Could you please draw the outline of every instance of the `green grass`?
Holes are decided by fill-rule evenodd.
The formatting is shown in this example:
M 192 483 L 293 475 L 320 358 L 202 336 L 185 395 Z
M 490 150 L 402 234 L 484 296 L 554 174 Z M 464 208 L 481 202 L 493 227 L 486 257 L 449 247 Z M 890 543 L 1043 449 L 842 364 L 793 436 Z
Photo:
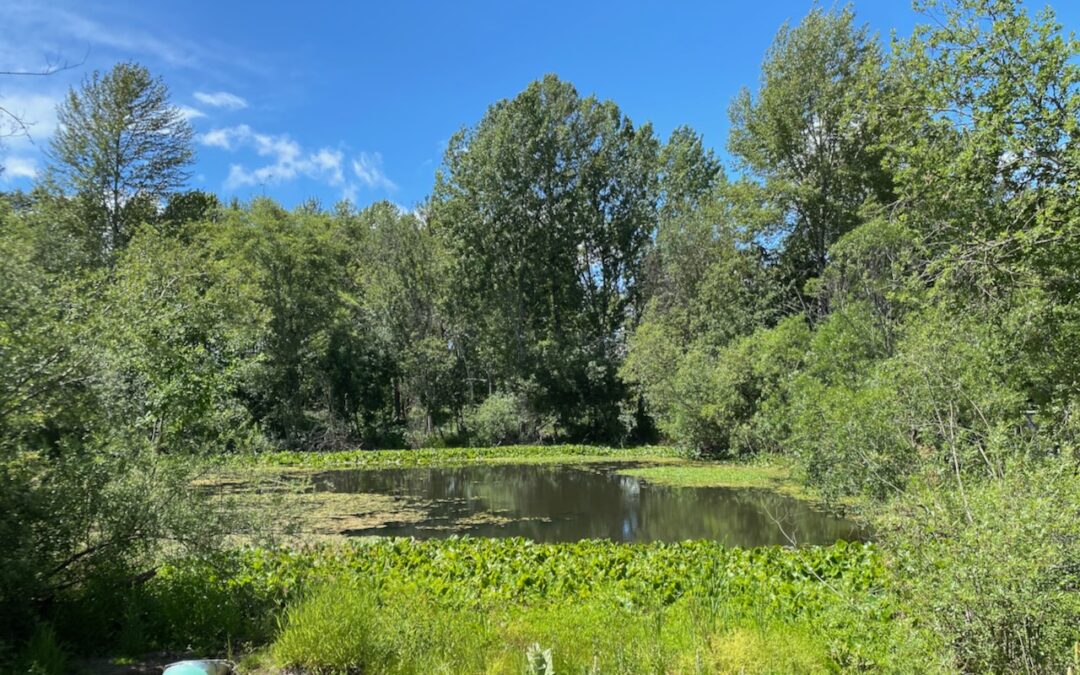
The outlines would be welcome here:
M 640 478 L 652 483 L 682 487 L 718 487 L 770 489 L 796 498 L 811 499 L 815 496 L 795 480 L 789 467 L 779 464 L 760 464 L 688 462 L 669 466 L 655 466 L 625 469 L 618 473 Z
M 311 671 L 325 670 L 346 672 L 351 669 L 358 670 L 362 667 L 369 670 L 383 659 L 372 639 L 377 609 L 374 594 L 370 589 L 343 588 L 327 585 L 310 594 L 303 602 L 294 605 L 287 610 L 280 633 L 271 650 L 272 658 L 281 663 Z
M 421 466 L 452 466 L 476 463 L 557 463 L 623 460 L 671 460 L 687 457 L 686 451 L 671 446 L 643 446 L 626 448 L 580 445 L 551 445 L 547 446 L 502 446 L 478 448 L 426 448 L 410 450 L 359 450 L 324 452 L 294 451 L 279 451 L 228 456 L 223 462 L 226 466 L 236 467 L 353 468 L 379 468 Z
M 138 621 L 146 651 L 172 650 L 193 645 L 206 655 L 239 649 L 253 672 L 268 673 L 299 666 L 307 672 L 525 673 L 526 655 L 533 644 L 551 650 L 556 672 L 834 672 L 847 669 L 902 672 L 931 671 L 937 667 L 937 643 L 904 620 L 878 552 L 872 545 L 840 544 L 831 547 L 737 549 L 710 542 L 618 544 L 600 540 L 546 545 L 520 539 L 452 538 L 444 540 L 379 539 L 303 548 L 235 549 L 214 560 L 190 560 L 163 567 L 152 581 L 133 590 L 128 605 L 139 609 L 119 614 L 110 607 L 85 606 L 78 625 L 94 627 L 92 637 L 104 646 L 125 630 L 122 621 Z
M 622 605 L 615 599 L 603 597 L 569 603 L 544 603 L 462 609 L 423 594 L 385 599 L 377 607 L 369 589 L 324 585 L 288 611 L 288 618 L 269 651 L 272 663 L 283 669 L 302 668 L 305 672 L 458 673 L 527 673 L 529 650 L 549 651 L 555 673 L 730 672 L 755 673 L 829 673 L 834 666 L 826 643 L 814 637 L 814 627 L 805 622 L 739 627 L 727 626 L 698 598 L 681 599 L 666 607 L 644 609 Z
M 40 624 L 34 630 L 21 655 L 18 665 L 18 671 L 32 675 L 62 675 L 70 671 L 71 663 L 68 655 L 63 647 L 59 642 L 56 632 L 50 624 Z

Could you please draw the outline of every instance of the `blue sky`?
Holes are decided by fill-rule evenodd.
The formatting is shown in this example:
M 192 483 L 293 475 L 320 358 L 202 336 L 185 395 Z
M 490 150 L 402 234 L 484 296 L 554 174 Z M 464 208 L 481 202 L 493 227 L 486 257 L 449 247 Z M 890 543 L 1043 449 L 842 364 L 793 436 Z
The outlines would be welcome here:
M 429 194 L 445 142 L 459 127 L 476 123 L 490 103 L 515 94 L 544 73 L 556 73 L 585 92 L 614 100 L 638 124 L 649 120 L 663 138 L 679 124 L 690 124 L 723 156 L 729 102 L 742 85 L 755 85 L 764 52 L 784 20 L 798 21 L 813 5 L 809 0 L 742 2 L 577 2 L 507 0 L 484 2 L 208 2 L 0 2 L 0 70 L 35 70 L 50 62 L 75 62 L 79 66 L 44 78 L 0 76 L 0 104 L 31 122 L 31 138 L 6 138 L 0 151 L 0 189 L 28 186 L 45 163 L 41 151 L 55 127 L 54 105 L 68 87 L 96 69 L 104 70 L 120 60 L 136 60 L 166 79 L 176 104 L 185 107 L 198 134 L 198 158 L 191 186 L 242 199 L 265 192 L 289 206 L 313 195 L 329 205 L 346 196 L 361 205 L 385 198 L 410 208 Z M 853 3 L 859 19 L 886 37 L 893 28 L 905 36 L 919 19 L 905 0 L 863 0 Z M 1053 4 L 1066 28 L 1080 28 L 1080 2 L 1060 0 Z

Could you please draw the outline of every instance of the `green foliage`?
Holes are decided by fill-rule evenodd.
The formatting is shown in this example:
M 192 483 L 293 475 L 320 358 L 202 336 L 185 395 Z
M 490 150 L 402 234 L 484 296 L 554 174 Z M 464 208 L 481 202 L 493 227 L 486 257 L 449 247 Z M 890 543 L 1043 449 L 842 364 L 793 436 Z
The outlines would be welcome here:
M 193 129 L 177 108 L 171 104 L 168 88 L 161 79 L 155 79 L 146 68 L 134 63 L 120 63 L 104 74 L 95 71 L 76 91 L 73 87 L 58 108 L 59 131 L 51 141 L 52 175 L 62 188 L 79 197 L 91 211 L 91 218 L 86 223 L 90 240 L 95 240 L 105 260 L 123 248 L 137 224 L 155 214 L 156 201 L 182 185 L 189 175 L 185 169 L 195 157 L 192 147 Z
M 328 452 L 276 451 L 252 455 L 229 456 L 225 466 L 245 466 L 250 465 L 275 467 L 345 467 L 380 468 L 410 466 L 452 466 L 465 463 L 488 461 L 509 461 L 520 462 L 607 458 L 617 459 L 683 457 L 683 450 L 670 446 L 641 446 L 622 448 L 581 445 L 556 445 L 534 446 L 509 445 L 497 447 L 424 448 L 410 450 L 363 450 Z
M 522 423 L 527 417 L 525 402 L 518 397 L 511 394 L 493 393 L 480 404 L 466 411 L 465 425 L 472 437 L 482 446 L 495 446 L 518 442 L 527 435 Z
M 364 669 L 369 670 L 382 666 L 385 658 L 373 643 L 373 625 L 377 608 L 374 596 L 370 589 L 351 587 L 325 586 L 314 591 L 300 603 L 289 608 L 285 615 L 284 624 L 273 646 L 273 658 L 284 665 L 302 668 L 309 672 L 342 673 Z
M 437 176 L 432 209 L 433 224 L 449 250 L 460 348 L 465 356 L 467 376 L 500 389 L 528 391 L 529 407 L 540 415 L 553 415 L 568 438 L 617 438 L 620 434 L 619 404 L 625 393 L 617 374 L 621 332 L 641 303 L 638 283 L 656 214 L 658 145 L 648 124 L 637 129 L 613 103 L 580 96 L 572 86 L 549 74 L 512 99 L 493 104 L 476 127 L 459 132 L 451 141 Z
M 787 436 L 787 400 L 790 381 L 805 359 L 810 332 L 802 316 L 791 316 L 771 328 L 764 328 L 734 341 L 714 351 L 696 343 L 681 359 L 670 365 L 670 375 L 663 381 L 649 380 L 649 373 L 640 369 L 641 350 L 628 359 L 628 371 L 642 373 L 648 384 L 643 388 L 661 429 L 673 437 L 705 452 L 736 453 L 758 450 L 780 451 Z
M 450 311 L 451 292 L 447 282 L 449 262 L 442 242 L 427 224 L 425 216 L 401 212 L 389 203 L 378 203 L 360 212 L 348 226 L 364 232 L 362 256 L 352 264 L 351 272 L 356 279 L 375 335 L 385 342 L 393 357 L 394 417 L 399 420 L 410 418 L 410 429 L 427 436 L 435 435 L 459 417 L 473 382 L 467 379 L 458 331 Z
M 891 174 L 882 166 L 881 127 L 867 109 L 883 86 L 881 49 L 866 27 L 855 26 L 854 12 L 849 8 L 826 11 L 815 7 L 796 27 L 782 26 L 764 61 L 759 89 L 754 95 L 744 89 L 729 108 L 732 128 L 727 145 L 742 167 L 748 170 L 751 178 L 741 186 L 744 197 L 750 198 L 761 235 L 784 238 L 779 254 L 783 278 L 798 292 L 807 279 L 824 272 L 830 247 L 841 235 L 858 225 L 860 209 L 868 202 L 882 204 L 891 202 Z
M 937 648 L 925 635 L 895 616 L 896 607 L 885 591 L 890 581 L 878 553 L 870 546 L 841 544 L 825 548 L 739 550 L 708 542 L 632 545 L 590 540 L 573 544 L 539 544 L 522 540 L 452 539 L 444 540 L 380 540 L 305 550 L 242 549 L 211 561 L 190 561 L 168 566 L 136 592 L 140 609 L 124 620 L 138 621 L 150 648 L 273 640 L 271 651 L 279 663 L 338 673 L 350 668 L 386 672 L 522 672 L 529 646 L 538 642 L 548 648 L 557 671 L 639 672 L 643 669 L 694 672 L 702 667 L 732 667 L 754 672 L 775 672 L 795 663 L 828 670 L 852 665 L 902 673 L 904 666 L 936 670 Z M 764 648 L 782 635 L 784 647 Z M 277 631 L 271 624 L 285 607 Z
M 283 208 L 267 198 L 224 208 L 212 194 L 180 192 L 191 157 L 191 129 L 170 104 L 167 87 L 135 63 L 94 74 L 61 104 L 51 172 L 35 190 L 0 199 L 0 634 L 45 671 L 64 669 L 56 634 L 34 627 L 44 618 L 76 650 L 103 639 L 126 651 L 273 641 L 276 614 L 289 607 L 274 650 L 281 662 L 319 669 L 522 671 L 538 642 L 557 671 L 729 670 L 1061 671 L 1077 658 L 1076 474 L 1080 421 L 1080 45 L 1047 12 L 1031 17 L 1018 0 L 932 0 L 917 6 L 934 20 L 884 51 L 849 9 L 813 9 L 797 26 L 782 28 L 765 60 L 759 87 L 732 102 L 729 146 L 742 178 L 732 184 L 698 134 L 682 126 L 661 146 L 649 125 L 635 126 L 614 103 L 584 96 L 553 75 L 533 83 L 451 139 L 431 201 L 412 214 L 391 205 Z M 670 448 L 625 451 L 576 446 L 309 454 L 297 450 L 437 444 L 645 438 L 656 424 L 669 439 L 695 453 L 783 453 L 821 493 L 882 509 L 886 561 L 868 548 L 738 551 L 703 543 L 626 547 L 596 542 L 548 547 L 519 541 L 373 542 L 334 550 L 211 552 L 235 519 L 194 489 L 195 455 L 234 452 L 232 462 L 284 466 L 369 466 L 673 454 Z M 948 643 L 946 658 L 923 630 Z
M 149 228 L 134 238 L 118 259 L 112 281 L 104 294 L 102 311 L 96 322 L 102 341 L 97 353 L 101 370 L 98 375 L 110 427 L 134 435 L 132 441 L 175 452 L 227 451 L 246 444 L 254 429 L 250 413 L 234 395 L 246 371 L 254 367 L 255 336 L 249 326 L 257 310 L 240 277 L 221 262 L 205 241 L 206 233 L 193 230 L 186 241 L 159 235 Z
M 745 93 L 733 103 L 730 147 L 750 178 L 722 189 L 721 209 L 696 204 L 659 229 L 656 250 L 684 267 L 667 271 L 659 254 L 651 303 L 633 337 L 623 373 L 638 385 L 663 432 L 680 442 L 712 450 L 779 449 L 796 457 L 810 482 L 832 499 L 860 495 L 891 504 L 883 524 L 889 559 L 902 582 L 906 612 L 949 642 L 955 667 L 965 672 L 1060 672 L 1070 665 L 1076 636 L 1075 489 L 1078 315 L 1078 126 L 1080 122 L 1080 45 L 1062 31 L 1049 10 L 1033 17 L 1015 0 L 946 0 L 918 5 L 934 19 L 907 40 L 895 40 L 887 64 L 865 29 L 855 29 L 851 11 L 814 11 L 794 29 L 783 28 L 767 58 L 758 94 Z M 702 293 L 710 268 L 719 269 L 731 250 L 709 247 L 719 228 L 744 252 L 759 242 L 771 249 L 759 264 L 778 291 L 759 313 L 742 274 Z M 843 668 L 867 667 L 856 649 Z M 719 311 L 702 310 L 718 298 L 734 298 Z M 768 327 L 795 306 L 810 320 L 794 316 Z M 695 212 L 705 225 L 691 228 Z
M 891 551 L 890 564 L 901 573 L 905 602 L 927 627 L 943 636 L 952 646 L 958 668 L 965 672 L 1064 672 L 1075 665 L 1074 649 L 1080 638 L 1080 486 L 1075 463 L 1054 462 L 1013 465 L 1002 480 L 973 481 L 956 490 L 942 489 L 946 476 L 932 476 L 891 507 L 882 532 Z
M 62 675 L 70 671 L 71 664 L 69 656 L 58 642 L 55 630 L 49 624 L 39 624 L 34 630 L 22 651 L 18 665 L 19 671 L 31 675 Z
M 454 538 L 447 540 L 416 541 L 404 539 L 376 540 L 343 547 L 324 547 L 308 552 L 286 550 L 235 552 L 230 585 L 250 585 L 274 593 L 288 593 L 310 573 L 322 578 L 347 572 L 350 577 L 368 580 L 380 589 L 420 587 L 440 596 L 475 601 L 517 601 L 586 598 L 602 592 L 614 592 L 630 603 L 670 603 L 688 593 L 714 589 L 713 583 L 724 583 L 724 592 L 740 613 L 765 612 L 781 616 L 822 609 L 837 589 L 869 590 L 881 583 L 882 566 L 872 546 L 840 543 L 832 547 L 790 550 L 781 548 L 731 549 L 711 541 L 623 546 L 603 541 L 585 541 L 572 544 L 538 544 L 527 540 Z M 818 578 L 830 581 L 830 585 L 819 584 Z

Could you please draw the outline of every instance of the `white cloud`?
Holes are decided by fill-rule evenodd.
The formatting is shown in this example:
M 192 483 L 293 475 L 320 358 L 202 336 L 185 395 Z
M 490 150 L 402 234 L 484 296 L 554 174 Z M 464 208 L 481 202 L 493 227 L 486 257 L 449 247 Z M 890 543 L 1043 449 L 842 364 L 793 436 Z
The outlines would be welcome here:
M 344 179 L 342 168 L 343 152 L 331 150 L 323 148 L 313 155 L 312 159 L 320 171 L 330 174 L 330 181 L 333 186 L 342 183 Z
M 269 158 L 271 163 L 252 169 L 239 164 L 232 164 L 225 184 L 228 188 L 285 182 L 301 176 L 324 181 L 334 186 L 344 183 L 343 166 L 344 156 L 341 151 L 324 147 L 314 152 L 306 152 L 297 142 L 286 135 L 274 135 L 255 132 L 247 124 L 233 127 L 214 129 L 200 136 L 199 141 L 205 145 L 232 151 L 245 147 L 253 149 L 258 156 Z
M 259 133 L 246 124 L 213 129 L 197 137 L 201 144 L 234 152 L 245 148 L 253 151 L 257 156 L 270 159 L 269 163 L 253 168 L 237 163 L 231 165 L 224 185 L 227 189 L 264 184 L 276 184 L 303 177 L 324 182 L 330 186 L 341 187 L 343 197 L 355 201 L 358 187 L 356 181 L 348 180 L 345 173 L 346 159 L 343 151 L 328 147 L 323 147 L 313 151 L 307 150 L 286 134 L 279 135 Z M 382 159 L 380 154 L 362 152 L 349 162 L 354 175 L 366 188 L 392 191 L 398 188 L 382 171 Z
M 206 113 L 193 107 L 184 105 L 176 106 L 180 114 L 188 121 L 198 118 L 206 117 Z
M 23 178 L 32 179 L 36 177 L 38 172 L 36 159 L 22 156 L 7 156 L 0 159 L 0 180 L 7 182 L 19 178 Z
M 7 91 L 0 98 L 0 141 L 0 182 L 8 183 L 20 179 L 33 179 L 39 174 L 41 148 L 47 147 L 48 141 L 57 129 L 56 106 L 60 99 L 60 95 Z
M 198 101 L 208 106 L 230 110 L 238 110 L 248 107 L 247 101 L 241 97 L 231 93 L 222 91 L 210 93 L 196 91 L 194 96 Z
M 199 136 L 198 139 L 201 144 L 212 147 L 217 147 L 228 150 L 233 149 L 233 145 L 234 139 L 248 136 L 251 132 L 250 128 L 245 125 L 241 125 L 237 127 L 214 129 Z
M 352 164 L 353 171 L 357 178 L 369 188 L 393 191 L 397 189 L 397 185 L 384 174 L 382 168 L 382 158 L 380 153 L 371 153 L 361 152 L 359 156 L 353 159 Z
M 0 113 L 0 124 L 4 127 L 1 132 L 14 132 L 17 137 L 25 131 L 35 140 L 48 139 L 55 131 L 57 126 L 56 107 L 60 100 L 60 96 L 40 93 L 5 92 L 0 98 L 0 105 L 6 113 Z M 19 127 L 11 117 L 18 118 L 26 129 Z

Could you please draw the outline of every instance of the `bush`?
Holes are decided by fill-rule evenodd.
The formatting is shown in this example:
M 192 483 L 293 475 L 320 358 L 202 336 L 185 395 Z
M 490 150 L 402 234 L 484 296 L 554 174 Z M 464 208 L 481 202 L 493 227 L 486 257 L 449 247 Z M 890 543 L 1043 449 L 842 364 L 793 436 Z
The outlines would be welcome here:
M 714 454 L 738 454 L 757 450 L 782 451 L 788 434 L 787 423 L 790 382 L 802 366 L 810 336 L 809 329 L 803 316 L 791 316 L 770 329 L 761 329 L 748 336 L 733 341 L 717 352 L 696 344 L 682 358 L 671 380 L 669 402 L 658 414 L 661 428 L 672 439 L 701 451 Z
M 798 379 L 796 400 L 790 411 L 792 418 L 791 447 L 805 467 L 807 480 L 830 499 L 860 494 L 882 499 L 902 489 L 908 475 L 915 467 L 915 447 L 902 435 L 898 420 L 899 402 L 895 390 L 886 384 L 870 382 L 853 386 L 840 385 L 826 386 L 808 375 Z
M 505 393 L 493 393 L 480 404 L 468 410 L 465 417 L 465 425 L 475 442 L 480 445 L 487 446 L 501 445 L 524 441 L 527 429 L 525 404 L 521 398 L 513 394 Z
M 911 316 L 892 352 L 888 353 L 869 312 L 851 311 L 833 314 L 815 330 L 806 370 L 793 382 L 790 413 L 792 447 L 807 466 L 808 478 L 825 493 L 835 496 L 862 494 L 879 499 L 904 491 L 908 478 L 924 470 L 942 470 L 983 477 L 998 474 L 1011 454 L 1022 452 L 1026 428 L 1024 410 L 1028 403 L 1014 381 L 1003 346 L 1010 340 L 987 316 L 956 317 L 932 308 Z
M 1080 483 L 1074 463 L 1056 462 L 1048 463 L 1019 463 L 999 478 L 952 488 L 941 483 L 950 477 L 928 476 L 906 496 L 893 504 L 879 531 L 892 553 L 888 561 L 899 573 L 902 594 L 915 620 L 939 634 L 952 645 L 957 667 L 964 672 L 1062 672 L 1077 665 L 1074 652 L 1080 640 Z

